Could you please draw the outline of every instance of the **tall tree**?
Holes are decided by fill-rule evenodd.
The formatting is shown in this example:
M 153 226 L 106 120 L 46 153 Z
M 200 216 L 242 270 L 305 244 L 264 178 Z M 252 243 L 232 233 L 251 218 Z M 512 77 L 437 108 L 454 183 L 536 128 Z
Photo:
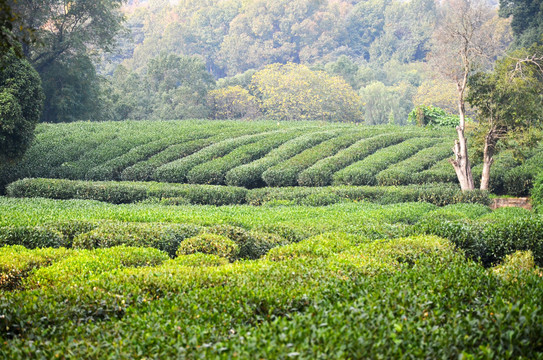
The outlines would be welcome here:
M 480 132 L 483 137 L 483 168 L 481 180 L 481 190 L 487 190 L 489 186 L 490 172 L 497 144 L 499 140 L 512 133 L 519 137 L 528 130 L 543 123 L 543 52 L 543 47 L 534 47 L 530 49 L 521 49 L 510 54 L 498 62 L 493 72 L 476 74 L 471 77 L 469 83 L 470 92 L 467 98 L 471 105 L 476 107 L 479 122 Z
M 29 146 L 33 137 L 35 127 L 39 120 L 43 103 L 43 92 L 41 88 L 40 79 L 36 72 L 27 61 L 16 56 L 12 50 L 0 57 L 0 163 L 15 160 L 21 157 Z
M 534 44 L 543 44 L 543 0 L 500 0 L 500 7 L 499 14 L 503 17 L 512 17 L 511 25 L 515 39 L 514 46 L 517 48 L 524 47 L 528 47 Z
M 484 0 L 452 0 L 442 5 L 440 16 L 439 25 L 434 33 L 432 59 L 436 68 L 440 73 L 454 82 L 456 86 L 459 117 L 459 123 L 456 129 L 458 138 L 453 148 L 454 158 L 451 163 L 455 171 L 462 190 L 474 190 L 474 183 L 468 153 L 467 139 L 465 133 L 465 125 L 466 107 L 465 100 L 468 81 L 473 71 L 490 63 L 495 59 L 496 55 L 503 51 L 504 43 L 508 43 L 503 39 L 504 33 L 499 31 L 499 23 L 496 19 L 495 11 Z
M 24 27 L 36 29 L 35 35 L 41 46 L 34 46 L 29 43 L 23 43 L 23 53 L 41 76 L 46 92 L 46 103 L 43 118 L 50 121 L 72 121 L 72 118 L 63 116 L 63 114 L 78 113 L 81 119 L 92 119 L 94 109 L 88 107 L 86 102 L 80 102 L 78 98 L 78 92 L 83 91 L 88 95 L 93 93 L 91 87 L 95 85 L 92 81 L 88 81 L 88 77 L 95 77 L 94 68 L 92 61 L 94 55 L 101 51 L 110 51 L 115 43 L 115 36 L 121 31 L 123 16 L 120 11 L 120 7 L 124 0 L 97 0 L 93 1 L 81 0 L 20 0 L 12 2 L 12 9 L 24 19 Z M 69 104 L 70 111 L 60 112 L 52 109 L 58 108 L 57 103 Z M 58 75 L 64 73 L 70 73 L 60 81 L 55 81 Z M 77 88 L 86 84 L 87 89 Z M 83 64 L 85 71 L 80 71 Z

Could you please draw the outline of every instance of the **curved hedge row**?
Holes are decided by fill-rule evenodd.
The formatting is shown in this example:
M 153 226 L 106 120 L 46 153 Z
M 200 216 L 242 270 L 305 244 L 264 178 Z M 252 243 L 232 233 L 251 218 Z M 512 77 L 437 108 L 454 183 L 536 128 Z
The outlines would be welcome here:
M 333 178 L 333 174 L 351 164 L 361 160 L 379 149 L 399 143 L 407 139 L 410 135 L 393 133 L 391 134 L 382 134 L 366 139 L 362 139 L 349 147 L 338 152 L 336 155 L 328 157 L 319 161 L 309 168 L 300 173 L 298 177 L 298 183 L 302 186 L 327 186 L 332 184 Z
M 504 185 L 504 193 L 515 196 L 528 196 L 533 185 L 533 183 L 538 174 L 543 171 L 543 149 L 540 148 L 528 159 L 521 165 L 512 169 L 505 174 L 503 179 Z
M 376 175 L 381 171 L 391 165 L 406 159 L 424 148 L 434 145 L 438 141 L 434 138 L 423 138 L 417 137 L 405 141 L 399 144 L 387 147 L 380 150 L 362 160 L 351 165 L 335 173 L 333 177 L 333 185 L 376 185 Z
M 226 155 L 201 164 L 193 168 L 187 173 L 187 182 L 195 184 L 210 184 L 221 185 L 225 184 L 225 176 L 227 172 L 234 168 L 260 158 L 282 144 L 299 134 L 293 131 L 287 132 L 282 131 L 277 133 L 271 133 L 263 139 L 256 142 L 241 146 L 232 151 Z
M 391 166 L 377 174 L 376 178 L 378 185 L 382 186 L 401 185 L 413 184 L 413 175 L 425 170 L 430 166 L 450 155 L 450 144 L 446 143 L 439 143 L 435 145 L 417 152 L 416 154 L 402 161 Z
M 273 150 L 268 154 L 262 158 L 245 165 L 239 166 L 229 171 L 226 175 L 226 183 L 231 186 L 239 186 L 249 188 L 253 188 L 265 186 L 265 182 L 262 178 L 262 174 L 268 169 L 292 157 L 309 148 L 311 148 L 337 135 L 336 131 L 326 131 L 306 134 L 291 140 Z
M 268 169 L 262 174 L 262 178 L 268 186 L 276 187 L 285 186 L 292 186 L 297 185 L 297 178 L 299 173 L 311 166 L 321 159 L 334 155 L 340 150 L 351 145 L 359 139 L 363 133 L 357 132 L 352 132 L 348 134 L 339 136 L 323 142 Z
M 392 203 L 418 201 L 423 201 L 441 206 L 461 202 L 476 202 L 489 205 L 488 194 L 477 191 L 463 193 L 457 186 L 441 184 L 431 184 L 420 186 L 401 186 L 377 187 L 367 186 L 311 187 L 260 188 L 249 190 L 239 187 L 185 184 L 114 182 L 95 182 L 49 179 L 22 179 L 7 186 L 7 195 L 13 197 L 42 197 L 56 199 L 78 199 L 97 200 L 116 204 L 140 202 L 146 200 L 165 205 L 203 204 L 208 205 L 230 205 L 241 204 L 260 205 L 273 201 L 293 201 L 313 206 L 322 206 L 343 201 L 369 201 L 383 203 Z M 81 227 L 87 226 L 81 223 Z
M 259 134 L 246 135 L 231 139 L 221 141 L 208 146 L 193 154 L 161 166 L 154 171 L 154 178 L 159 181 L 168 182 L 174 182 L 181 183 L 186 182 L 189 171 L 199 165 L 225 155 L 233 151 L 237 148 L 248 144 L 252 144 L 268 137 L 271 133 L 263 133 Z

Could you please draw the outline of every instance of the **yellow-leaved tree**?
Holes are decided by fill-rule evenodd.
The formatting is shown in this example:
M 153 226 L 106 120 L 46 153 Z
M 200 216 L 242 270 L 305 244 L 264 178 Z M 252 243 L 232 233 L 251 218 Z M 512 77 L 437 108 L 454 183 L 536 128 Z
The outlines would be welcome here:
M 363 122 L 361 98 L 343 78 L 331 76 L 324 72 L 311 70 L 307 66 L 291 63 L 286 64 L 271 64 L 254 74 L 250 86 L 251 92 L 259 99 L 261 111 L 268 117 L 279 120 L 316 120 L 346 122 Z

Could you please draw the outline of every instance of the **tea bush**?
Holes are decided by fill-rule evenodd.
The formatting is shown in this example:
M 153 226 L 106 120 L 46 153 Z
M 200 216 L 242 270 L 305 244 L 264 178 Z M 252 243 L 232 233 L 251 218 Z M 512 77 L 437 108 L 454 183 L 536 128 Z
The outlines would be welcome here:
M 73 242 L 73 247 L 85 249 L 106 248 L 122 245 L 137 247 L 149 247 L 158 249 L 167 253 L 172 257 L 175 256 L 177 250 L 180 244 L 184 239 L 197 235 L 200 231 L 199 227 L 192 225 L 153 223 L 142 223 L 116 222 L 102 224 L 92 231 L 78 235 Z
M 360 140 L 354 144 L 332 156 L 322 159 L 309 168 L 300 173 L 298 177 L 298 181 L 301 186 L 327 186 L 332 184 L 332 180 L 333 174 L 351 164 L 361 160 L 379 149 L 399 143 L 410 136 L 407 134 L 393 134 L 382 134 L 366 139 Z
M 218 235 L 216 234 L 204 233 L 202 234 L 185 240 L 181 245 L 177 251 L 177 256 L 187 255 L 197 253 L 216 255 L 228 259 L 232 261 L 236 259 L 240 251 L 239 247 L 235 242 L 224 236 Z
M 391 165 L 404 160 L 423 149 L 436 144 L 436 139 L 428 138 L 411 138 L 399 144 L 383 148 L 362 160 L 355 163 L 335 173 L 333 177 L 333 185 L 377 185 L 376 175 L 381 171 L 385 169 Z
M 293 186 L 298 185 L 297 178 L 300 173 L 314 164 L 321 159 L 334 155 L 340 150 L 351 145 L 361 137 L 358 131 L 340 135 L 339 136 L 323 142 L 293 157 L 270 168 L 263 173 L 262 177 L 268 186 L 276 187 L 281 186 Z
M 313 147 L 324 141 L 330 139 L 337 133 L 333 131 L 327 131 L 325 132 L 317 132 L 303 135 L 289 141 L 275 149 L 262 158 L 245 165 L 239 166 L 229 171 L 226 175 L 226 183 L 231 186 L 240 186 L 248 188 L 253 188 L 265 186 L 265 182 L 262 178 L 262 174 L 268 169 L 298 154 L 303 151 Z

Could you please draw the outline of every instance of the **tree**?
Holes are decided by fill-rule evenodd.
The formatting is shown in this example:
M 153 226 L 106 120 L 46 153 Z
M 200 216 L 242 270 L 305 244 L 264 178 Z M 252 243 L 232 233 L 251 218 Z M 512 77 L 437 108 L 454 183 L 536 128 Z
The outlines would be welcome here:
M 36 29 L 35 35 L 40 44 L 36 46 L 30 43 L 23 43 L 23 52 L 25 56 L 41 76 L 46 94 L 46 102 L 43 115 L 44 120 L 57 122 L 74 120 L 77 113 L 79 119 L 93 119 L 95 108 L 87 106 L 89 102 L 98 101 L 95 80 L 96 76 L 92 60 L 95 55 L 102 51 L 109 52 L 115 44 L 115 37 L 122 29 L 123 16 L 119 9 L 124 0 L 99 0 L 95 1 L 77 0 L 70 1 L 58 0 L 19 0 L 12 2 L 11 9 L 23 19 L 23 28 Z M 92 96 L 95 98 L 81 101 L 81 92 L 86 96 Z M 66 106 L 64 110 L 59 110 L 59 104 Z M 64 74 L 61 79 L 57 78 Z
M 495 13 L 489 5 L 481 0 L 452 0 L 443 6 L 439 25 L 434 34 L 434 48 L 432 54 L 432 60 L 439 73 L 453 81 L 456 86 L 459 117 L 459 123 L 456 129 L 458 138 L 453 148 L 455 158 L 451 160 L 462 190 L 474 190 L 474 183 L 468 154 L 467 139 L 465 133 L 466 106 L 465 101 L 467 86 L 470 75 L 478 68 L 483 68 L 487 64 L 492 62 L 508 42 L 503 38 L 507 35 L 499 31 L 500 22 L 496 18 Z
M 16 56 L 13 50 L 0 57 L 0 156 L 0 162 L 5 162 L 15 160 L 21 157 L 29 146 L 32 140 L 35 127 L 39 120 L 44 98 L 39 76 L 27 61 Z
M 313 71 L 303 65 L 289 63 L 285 65 L 277 64 L 269 65 L 254 74 L 250 89 L 260 102 L 263 113 L 272 119 L 283 120 L 321 120 L 330 121 L 357 122 L 362 120 L 361 103 L 359 96 L 341 77 L 333 77 L 321 71 Z
M 35 30 L 24 25 L 23 20 L 19 14 L 15 12 L 12 6 L 13 1 L 5 0 L 0 0 L 0 56 L 3 56 L 10 51 L 14 51 L 17 56 L 23 57 L 21 43 L 32 44 L 35 40 Z
M 256 97 L 250 94 L 249 91 L 238 85 L 213 90 L 208 93 L 208 103 L 211 110 L 211 117 L 214 119 L 232 119 L 236 118 L 249 119 L 254 119 L 260 115 L 260 111 Z
M 481 190 L 487 190 L 489 186 L 490 172 L 498 141 L 509 134 L 514 133 L 519 137 L 522 133 L 536 126 L 540 125 L 543 121 L 543 51 L 542 47 L 534 47 L 530 49 L 522 49 L 514 52 L 505 57 L 497 63 L 494 71 L 486 73 L 482 72 L 476 74 L 471 77 L 469 83 L 470 92 L 467 98 L 470 104 L 476 107 L 479 123 L 479 130 L 483 138 L 483 168 L 481 180 Z
M 500 7 L 499 14 L 503 17 L 512 17 L 511 26 L 515 39 L 514 46 L 517 48 L 528 47 L 535 43 L 540 45 L 543 44 L 543 0 L 500 0 Z

